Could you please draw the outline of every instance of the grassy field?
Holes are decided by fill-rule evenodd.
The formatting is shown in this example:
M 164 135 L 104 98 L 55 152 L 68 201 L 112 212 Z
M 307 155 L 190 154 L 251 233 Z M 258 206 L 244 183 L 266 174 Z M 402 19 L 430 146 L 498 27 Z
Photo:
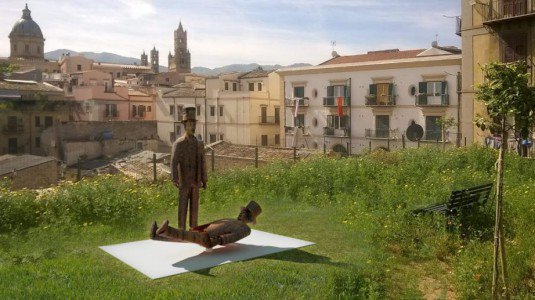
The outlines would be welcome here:
M 454 232 L 445 231 L 445 221 L 441 216 L 416 218 L 410 216 L 409 210 L 446 199 L 451 190 L 493 181 L 496 152 L 487 149 L 472 148 L 443 152 L 431 148 L 391 153 L 374 153 L 358 158 L 315 158 L 295 164 L 275 164 L 261 168 L 215 174 L 209 177 L 209 188 L 201 194 L 200 222 L 236 216 L 239 208 L 254 198 L 264 207 L 255 229 L 316 242 L 313 246 L 157 280 L 151 280 L 101 250 L 97 246 L 147 239 L 150 221 L 168 218 L 176 225 L 176 191 L 168 181 L 157 185 L 143 183 L 116 176 L 103 176 L 73 184 L 67 183 L 49 193 L 38 197 L 31 191 L 10 192 L 5 185 L 0 190 L 0 298 L 311 298 L 316 299 L 333 298 L 412 299 L 416 298 L 451 299 L 489 298 L 492 270 L 493 201 L 461 220 L 456 220 Z M 535 238 L 532 227 L 535 222 L 535 161 L 509 156 L 505 181 L 506 227 L 511 291 L 515 298 L 527 298 L 535 296 Z

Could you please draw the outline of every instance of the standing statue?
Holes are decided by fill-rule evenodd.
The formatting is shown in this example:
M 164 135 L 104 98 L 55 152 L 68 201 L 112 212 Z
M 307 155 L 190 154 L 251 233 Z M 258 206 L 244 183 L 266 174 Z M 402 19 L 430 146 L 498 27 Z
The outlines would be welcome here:
M 180 229 L 185 229 L 188 206 L 189 204 L 189 223 L 190 227 L 195 227 L 198 225 L 199 191 L 200 187 L 206 188 L 207 176 L 203 142 L 198 140 L 194 135 L 196 126 L 196 122 L 195 115 L 197 110 L 193 107 L 187 107 L 183 116 L 182 122 L 185 128 L 185 134 L 175 141 L 172 148 L 171 159 L 172 180 L 174 185 L 179 189 L 178 212 L 178 223 Z
M 168 220 L 165 220 L 160 228 L 157 227 L 157 223 L 154 221 L 151 227 L 150 238 L 154 240 L 158 240 L 176 242 L 182 242 L 184 241 L 196 243 L 206 248 L 211 248 L 217 245 L 223 245 L 235 242 L 249 235 L 251 230 L 247 224 L 250 223 L 256 224 L 256 218 L 262 211 L 260 205 L 254 201 L 251 201 L 246 207 L 242 207 L 239 216 L 235 219 L 222 219 L 206 224 L 192 228 L 188 231 L 171 227 L 168 224 Z

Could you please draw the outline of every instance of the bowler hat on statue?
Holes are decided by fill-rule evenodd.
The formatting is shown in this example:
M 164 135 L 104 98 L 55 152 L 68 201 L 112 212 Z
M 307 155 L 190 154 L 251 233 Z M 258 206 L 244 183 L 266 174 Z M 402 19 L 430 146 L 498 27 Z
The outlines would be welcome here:
M 196 121 L 196 108 L 194 107 L 186 107 L 184 113 L 182 117 L 182 122 L 191 121 Z

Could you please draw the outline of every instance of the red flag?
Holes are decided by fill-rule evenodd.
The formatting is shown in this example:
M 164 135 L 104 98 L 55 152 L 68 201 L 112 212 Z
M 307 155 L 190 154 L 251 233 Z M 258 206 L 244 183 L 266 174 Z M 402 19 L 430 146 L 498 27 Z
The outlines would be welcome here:
M 338 112 L 338 116 L 341 117 L 343 116 L 343 111 L 342 107 L 343 103 L 343 100 L 342 96 L 339 96 L 337 99 Z

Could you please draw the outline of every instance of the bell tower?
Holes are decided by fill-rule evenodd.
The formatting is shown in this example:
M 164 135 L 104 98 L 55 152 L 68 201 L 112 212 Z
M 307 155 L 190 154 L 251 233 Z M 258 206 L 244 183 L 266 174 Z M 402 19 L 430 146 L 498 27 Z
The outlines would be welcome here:
M 151 65 L 152 71 L 156 74 L 160 73 L 159 72 L 159 51 L 156 50 L 155 45 L 154 48 L 150 51 L 151 59 Z
M 169 67 L 170 71 L 175 71 L 181 73 L 191 73 L 191 55 L 187 46 L 187 31 L 184 30 L 182 25 L 180 21 L 178 29 L 174 31 L 174 56 L 169 56 L 172 58 L 172 62 L 169 63 Z
M 141 66 L 148 66 L 148 57 L 146 53 L 145 52 L 144 50 L 143 53 L 141 55 Z

